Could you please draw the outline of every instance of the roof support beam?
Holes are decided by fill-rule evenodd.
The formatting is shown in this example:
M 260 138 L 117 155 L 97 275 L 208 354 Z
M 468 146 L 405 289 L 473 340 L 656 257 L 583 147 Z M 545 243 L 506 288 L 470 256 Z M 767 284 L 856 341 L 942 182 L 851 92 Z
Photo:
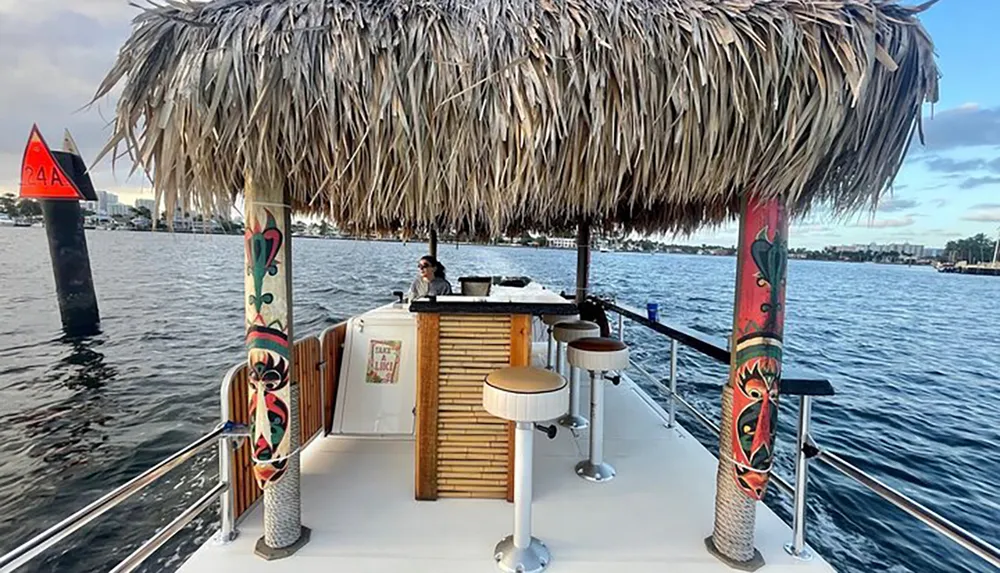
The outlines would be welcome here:
M 249 417 L 253 432 L 251 439 L 255 478 L 264 495 L 264 535 L 256 543 L 255 554 L 267 560 L 288 557 L 308 542 L 310 531 L 301 525 L 299 398 L 298 380 L 292 378 L 294 355 L 292 348 L 292 298 L 291 203 L 289 194 L 279 186 L 255 181 L 248 176 L 245 184 L 246 242 L 244 267 L 246 343 L 248 353 Z
M 577 239 L 577 272 L 575 300 L 577 304 L 581 304 L 587 296 L 589 285 L 589 276 L 591 252 L 590 244 L 591 242 L 591 227 L 589 221 L 581 220 L 578 226 Z
M 783 203 L 778 200 L 761 200 L 745 197 L 741 210 L 729 379 L 723 390 L 714 532 L 706 541 L 709 550 L 729 566 L 751 572 L 765 565 L 762 556 L 754 547 L 757 504 L 765 493 L 773 461 L 781 372 L 787 253 L 788 220 Z

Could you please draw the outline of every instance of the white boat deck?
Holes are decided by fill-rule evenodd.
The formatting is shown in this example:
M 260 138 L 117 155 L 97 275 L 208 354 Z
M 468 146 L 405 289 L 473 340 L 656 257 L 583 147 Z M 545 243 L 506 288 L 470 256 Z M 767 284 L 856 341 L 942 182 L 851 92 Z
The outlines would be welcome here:
M 553 553 L 549 573 L 663 572 L 708 573 L 733 571 L 709 554 L 703 543 L 713 527 L 716 459 L 682 428 L 666 429 L 662 410 L 652 404 L 642 391 L 624 378 L 620 386 L 607 385 L 605 459 L 617 469 L 616 479 L 602 484 L 589 483 L 573 473 L 576 462 L 587 457 L 587 431 L 577 436 L 562 427 L 554 441 L 535 433 L 533 534 L 545 542 Z M 495 544 L 512 531 L 513 506 L 505 501 L 444 499 L 436 501 L 414 501 L 414 442 L 410 440 L 332 436 L 314 440 L 302 453 L 302 520 L 312 531 L 310 542 L 290 558 L 269 562 L 253 555 L 253 546 L 262 533 L 262 507 L 258 505 L 239 525 L 240 535 L 233 543 L 221 546 L 209 541 L 182 565 L 182 573 L 219 573 L 225 571 L 273 573 L 349 572 L 354 573 L 489 573 L 497 571 L 491 555 Z M 758 510 L 756 544 L 767 563 L 760 573 L 835 571 L 820 557 L 802 563 L 787 555 L 782 546 L 792 536 L 789 528 L 761 503 Z

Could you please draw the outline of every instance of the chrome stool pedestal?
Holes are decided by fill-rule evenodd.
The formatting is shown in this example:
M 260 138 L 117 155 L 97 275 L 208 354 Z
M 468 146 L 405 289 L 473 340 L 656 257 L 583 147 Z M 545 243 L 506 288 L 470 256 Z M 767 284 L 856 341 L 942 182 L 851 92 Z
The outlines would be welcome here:
M 598 483 L 609 481 L 616 476 L 615 468 L 603 460 L 604 422 L 604 376 L 606 372 L 614 370 L 624 370 L 629 365 L 629 353 L 627 348 L 621 341 L 612 338 L 594 337 L 577 339 L 569 343 L 567 351 L 568 362 L 576 367 L 589 371 L 591 383 L 591 418 L 589 442 L 589 458 L 578 463 L 575 467 L 575 471 L 581 478 Z
M 517 422 L 515 432 L 514 508 L 515 514 L 514 533 L 501 540 L 494 549 L 494 557 L 500 570 L 506 573 L 538 573 L 545 569 L 552 556 L 544 543 L 531 535 L 531 517 L 533 438 L 534 424 L 530 422 Z
M 493 555 L 499 569 L 506 573 L 538 573 L 544 570 L 551 560 L 550 552 L 543 542 L 531 535 L 533 440 L 536 422 L 554 419 L 566 411 L 568 390 L 566 380 L 560 375 L 545 369 L 530 367 L 509 367 L 493 371 L 486 378 L 483 389 L 483 406 L 486 411 L 499 418 L 515 422 L 514 473 L 514 531 L 495 546 Z
M 562 322 L 555 325 L 554 330 L 554 337 L 557 342 L 556 371 L 560 374 L 566 376 L 563 371 L 562 350 L 562 345 L 570 343 L 577 339 L 595 337 L 600 336 L 600 329 L 597 324 L 589 321 L 576 320 Z M 580 415 L 580 388 L 578 368 L 571 363 L 569 367 L 568 379 L 570 384 L 569 399 L 569 409 L 566 415 L 556 421 L 560 425 L 575 430 L 586 429 L 589 425 L 588 420 Z
M 541 319 L 547 328 L 547 338 L 546 369 L 553 370 L 554 364 L 553 356 L 554 340 L 554 327 L 561 322 L 574 321 L 579 319 L 579 315 L 550 315 L 541 315 Z M 556 371 L 562 374 L 558 369 L 558 363 L 556 363 Z

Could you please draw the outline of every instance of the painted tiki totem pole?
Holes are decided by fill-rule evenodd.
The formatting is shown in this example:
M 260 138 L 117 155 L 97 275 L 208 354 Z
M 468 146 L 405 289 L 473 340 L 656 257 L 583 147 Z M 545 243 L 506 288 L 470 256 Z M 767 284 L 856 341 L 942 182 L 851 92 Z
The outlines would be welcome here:
M 707 541 L 710 549 L 725 561 L 744 569 L 753 570 L 764 564 L 753 544 L 757 501 L 761 500 L 766 489 L 773 459 L 781 371 L 787 253 L 787 221 L 784 206 L 776 201 L 761 201 L 751 198 L 745 200 L 740 220 L 736 289 L 729 379 L 723 390 L 722 417 L 714 533 Z
M 258 486 L 264 491 L 264 537 L 257 542 L 256 554 L 269 559 L 289 555 L 308 539 L 308 529 L 301 526 L 299 459 L 298 384 L 291 378 L 293 358 L 291 266 L 290 209 L 283 193 L 256 188 L 248 181 L 245 194 L 245 288 L 246 344 L 248 356 L 249 409 L 253 470 Z

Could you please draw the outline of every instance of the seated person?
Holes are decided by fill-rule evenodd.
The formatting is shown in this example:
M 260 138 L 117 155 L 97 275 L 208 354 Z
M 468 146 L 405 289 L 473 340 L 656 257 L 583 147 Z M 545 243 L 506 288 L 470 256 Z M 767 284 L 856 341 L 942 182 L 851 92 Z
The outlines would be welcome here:
M 452 294 L 452 288 L 445 275 L 446 269 L 434 256 L 426 255 L 418 261 L 418 276 L 411 285 L 406 298 L 411 301 L 421 297 L 428 296 L 448 295 Z

